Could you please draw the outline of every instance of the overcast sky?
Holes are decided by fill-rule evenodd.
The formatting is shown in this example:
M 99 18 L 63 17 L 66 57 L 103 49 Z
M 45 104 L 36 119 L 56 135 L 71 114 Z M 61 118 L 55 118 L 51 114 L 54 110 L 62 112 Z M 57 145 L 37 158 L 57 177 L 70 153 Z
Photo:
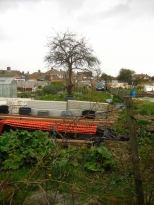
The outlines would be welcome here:
M 0 70 L 5 70 L 9 65 L 12 70 L 17 70 L 32 73 L 39 70 L 46 72 L 49 68 L 44 62 L 44 58 L 47 52 L 47 37 L 53 36 L 57 32 L 70 28 L 74 32 L 87 38 L 89 43 L 95 51 L 95 55 L 101 60 L 101 72 L 114 76 L 117 76 L 121 68 L 124 68 L 133 70 L 138 74 L 143 73 L 154 77 L 154 0 L 0 0 Z

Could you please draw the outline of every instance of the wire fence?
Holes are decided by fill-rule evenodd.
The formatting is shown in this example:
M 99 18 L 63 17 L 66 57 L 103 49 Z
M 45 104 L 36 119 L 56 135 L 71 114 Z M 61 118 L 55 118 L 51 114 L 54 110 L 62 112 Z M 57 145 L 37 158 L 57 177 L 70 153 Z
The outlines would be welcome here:
M 14 205 L 16 204 L 27 205 L 31 203 L 40 204 L 52 204 L 56 205 L 61 204 L 86 204 L 93 204 L 97 205 L 102 204 L 123 204 L 128 205 L 137 204 L 137 195 L 134 181 L 136 178 L 132 163 L 132 152 L 130 148 L 129 141 L 119 141 L 117 137 L 110 138 L 110 140 L 106 138 L 107 134 L 111 133 L 112 137 L 115 134 L 109 129 L 99 130 L 98 134 L 99 134 L 103 140 L 102 144 L 98 146 L 98 152 L 96 152 L 97 158 L 101 152 L 102 153 L 102 147 L 107 147 L 110 153 L 103 153 L 98 161 L 94 158 L 94 154 L 83 157 L 84 153 L 88 153 L 94 148 L 87 150 L 83 145 L 77 148 L 57 146 L 48 153 L 43 155 L 41 159 L 38 160 L 38 156 L 32 150 L 33 145 L 32 143 L 28 149 L 24 148 L 26 152 L 29 150 L 32 157 L 37 160 L 36 164 L 23 178 L 18 180 L 16 175 L 20 173 L 21 169 L 16 173 L 12 170 L 7 170 L 7 174 L 4 179 L 4 170 L 2 170 L 0 181 L 0 201 L 2 205 L 10 204 Z M 141 173 L 140 178 L 142 182 L 144 195 L 144 205 L 151 205 L 154 200 L 154 151 L 154 139 L 153 130 L 143 130 L 142 127 L 135 118 L 131 115 L 131 118 L 135 124 L 135 133 L 137 137 L 139 156 L 140 169 Z M 100 171 L 100 167 L 105 163 L 109 166 L 109 161 L 106 161 L 105 155 L 110 156 L 111 153 L 116 164 L 106 169 Z M 128 132 L 128 125 L 125 117 L 122 122 L 127 134 Z M 86 165 L 92 169 L 86 172 Z M 14 154 L 12 160 L 16 157 L 14 147 L 13 148 Z M 107 112 L 112 112 L 117 111 L 113 109 Z M 86 163 L 89 157 L 88 166 Z M 92 138 L 89 135 L 87 139 Z M 109 158 L 111 163 L 113 159 Z M 22 148 L 18 144 L 18 148 Z M 17 158 L 17 162 L 21 161 Z M 15 178 L 12 180 L 12 175 Z M 52 136 L 55 133 L 51 133 Z

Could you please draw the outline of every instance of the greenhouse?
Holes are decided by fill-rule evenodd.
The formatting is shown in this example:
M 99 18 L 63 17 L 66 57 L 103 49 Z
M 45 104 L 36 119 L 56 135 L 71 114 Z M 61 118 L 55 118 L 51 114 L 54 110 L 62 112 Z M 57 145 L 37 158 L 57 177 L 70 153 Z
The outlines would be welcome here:
M 14 78 L 10 78 L 0 77 L 0 97 L 15 98 L 17 97 L 17 84 Z

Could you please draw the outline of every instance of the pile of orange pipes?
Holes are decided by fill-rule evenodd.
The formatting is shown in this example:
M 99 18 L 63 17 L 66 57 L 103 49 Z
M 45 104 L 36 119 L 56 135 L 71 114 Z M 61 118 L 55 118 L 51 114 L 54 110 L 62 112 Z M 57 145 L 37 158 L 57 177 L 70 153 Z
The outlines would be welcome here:
M 93 125 L 78 123 L 66 122 L 68 123 L 60 122 L 43 121 L 25 120 L 5 119 L 2 119 L 4 120 L 0 120 L 0 133 L 3 131 L 4 125 L 7 125 L 15 128 L 26 129 L 50 131 L 53 129 L 58 132 L 68 133 L 85 134 L 95 134 L 97 130 L 97 125 L 93 124 Z

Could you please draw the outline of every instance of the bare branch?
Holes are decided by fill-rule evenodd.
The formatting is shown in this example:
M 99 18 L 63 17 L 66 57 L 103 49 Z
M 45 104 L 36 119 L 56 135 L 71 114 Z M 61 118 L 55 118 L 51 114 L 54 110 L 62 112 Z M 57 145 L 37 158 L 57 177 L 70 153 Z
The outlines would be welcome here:
M 71 95 L 73 86 L 72 80 L 72 76 L 73 70 L 80 70 L 78 69 L 85 70 L 92 70 L 97 67 L 99 66 L 100 62 L 97 58 L 93 53 L 93 49 L 89 46 L 85 38 L 83 37 L 79 38 L 75 33 L 71 32 L 68 30 L 64 31 L 66 32 L 60 33 L 56 33 L 56 35 L 50 39 L 47 45 L 49 49 L 48 55 L 45 56 L 45 62 L 52 66 L 54 65 L 59 67 L 66 68 L 67 68 L 68 80 L 67 85 L 66 87 L 69 95 Z

